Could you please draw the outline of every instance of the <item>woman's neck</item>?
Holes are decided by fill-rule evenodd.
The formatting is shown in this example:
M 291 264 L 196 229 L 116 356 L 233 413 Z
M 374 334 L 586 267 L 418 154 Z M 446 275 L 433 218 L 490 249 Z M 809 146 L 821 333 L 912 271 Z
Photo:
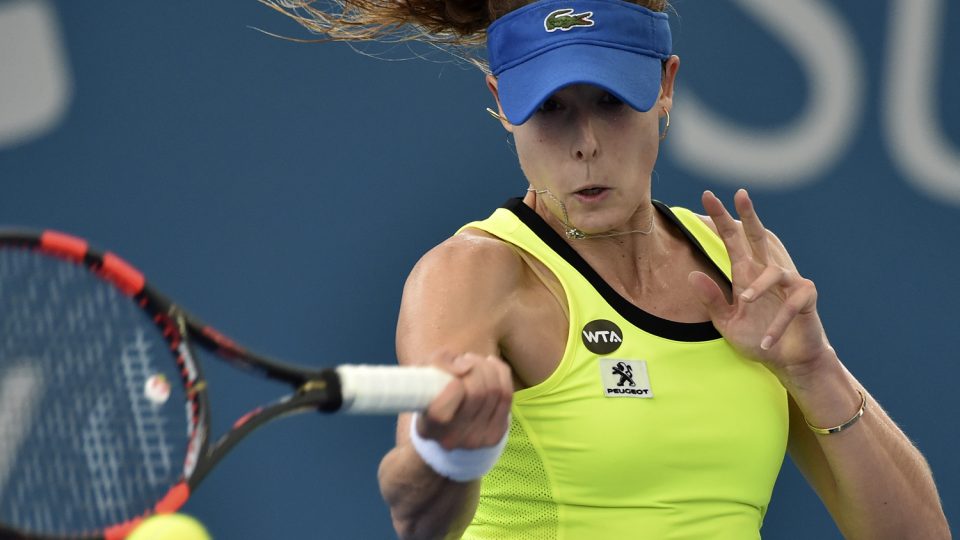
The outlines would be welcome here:
M 544 221 L 562 237 L 611 285 L 641 294 L 647 285 L 654 285 L 656 274 L 670 257 L 670 243 L 672 239 L 666 219 L 658 212 L 652 203 L 642 205 L 624 226 L 610 231 L 595 233 L 582 233 L 570 222 L 568 216 L 558 217 L 547 207 L 550 202 L 561 205 L 561 214 L 565 214 L 561 201 L 551 200 L 549 192 L 529 191 L 523 201 L 538 213 Z M 539 197 L 546 198 L 538 202 Z

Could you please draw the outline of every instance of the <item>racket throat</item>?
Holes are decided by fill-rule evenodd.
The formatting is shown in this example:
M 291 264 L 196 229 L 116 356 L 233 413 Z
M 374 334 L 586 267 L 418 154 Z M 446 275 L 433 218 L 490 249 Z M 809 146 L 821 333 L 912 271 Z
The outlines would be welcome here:
M 317 377 L 309 379 L 298 388 L 296 400 L 300 402 L 306 402 L 311 404 L 321 411 L 330 413 L 338 411 L 343 405 L 342 391 L 339 377 L 335 371 L 330 368 L 319 373 Z

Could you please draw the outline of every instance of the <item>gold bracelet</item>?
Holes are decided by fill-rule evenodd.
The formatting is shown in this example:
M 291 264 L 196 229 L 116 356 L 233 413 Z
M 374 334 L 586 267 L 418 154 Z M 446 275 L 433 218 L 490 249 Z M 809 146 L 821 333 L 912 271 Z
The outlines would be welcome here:
M 805 421 L 807 425 L 811 430 L 819 435 L 829 435 L 837 433 L 847 429 L 857 422 L 863 415 L 866 407 L 866 398 L 865 393 L 860 389 L 856 389 L 861 398 L 861 403 L 859 409 L 854 416 L 845 422 L 837 426 L 829 428 L 822 428 L 816 427 Z

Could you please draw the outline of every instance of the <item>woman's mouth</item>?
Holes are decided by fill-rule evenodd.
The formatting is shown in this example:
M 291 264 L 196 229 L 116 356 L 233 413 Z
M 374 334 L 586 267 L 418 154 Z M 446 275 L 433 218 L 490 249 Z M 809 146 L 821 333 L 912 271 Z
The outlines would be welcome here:
M 609 188 L 601 187 L 588 187 L 574 192 L 575 196 L 582 201 L 587 202 L 591 202 L 596 201 L 602 198 L 610 191 Z

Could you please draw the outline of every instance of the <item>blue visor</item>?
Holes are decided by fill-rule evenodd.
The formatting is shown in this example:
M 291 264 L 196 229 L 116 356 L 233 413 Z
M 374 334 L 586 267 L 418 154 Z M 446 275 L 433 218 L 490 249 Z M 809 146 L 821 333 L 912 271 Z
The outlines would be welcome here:
M 497 77 L 500 102 L 508 121 L 515 125 L 524 123 L 547 98 L 563 87 L 580 83 L 602 87 L 638 111 L 650 111 L 659 96 L 663 61 L 670 57 L 672 41 L 667 15 L 621 0 L 541 0 L 511 12 L 492 23 L 487 30 L 488 58 L 493 75 Z

